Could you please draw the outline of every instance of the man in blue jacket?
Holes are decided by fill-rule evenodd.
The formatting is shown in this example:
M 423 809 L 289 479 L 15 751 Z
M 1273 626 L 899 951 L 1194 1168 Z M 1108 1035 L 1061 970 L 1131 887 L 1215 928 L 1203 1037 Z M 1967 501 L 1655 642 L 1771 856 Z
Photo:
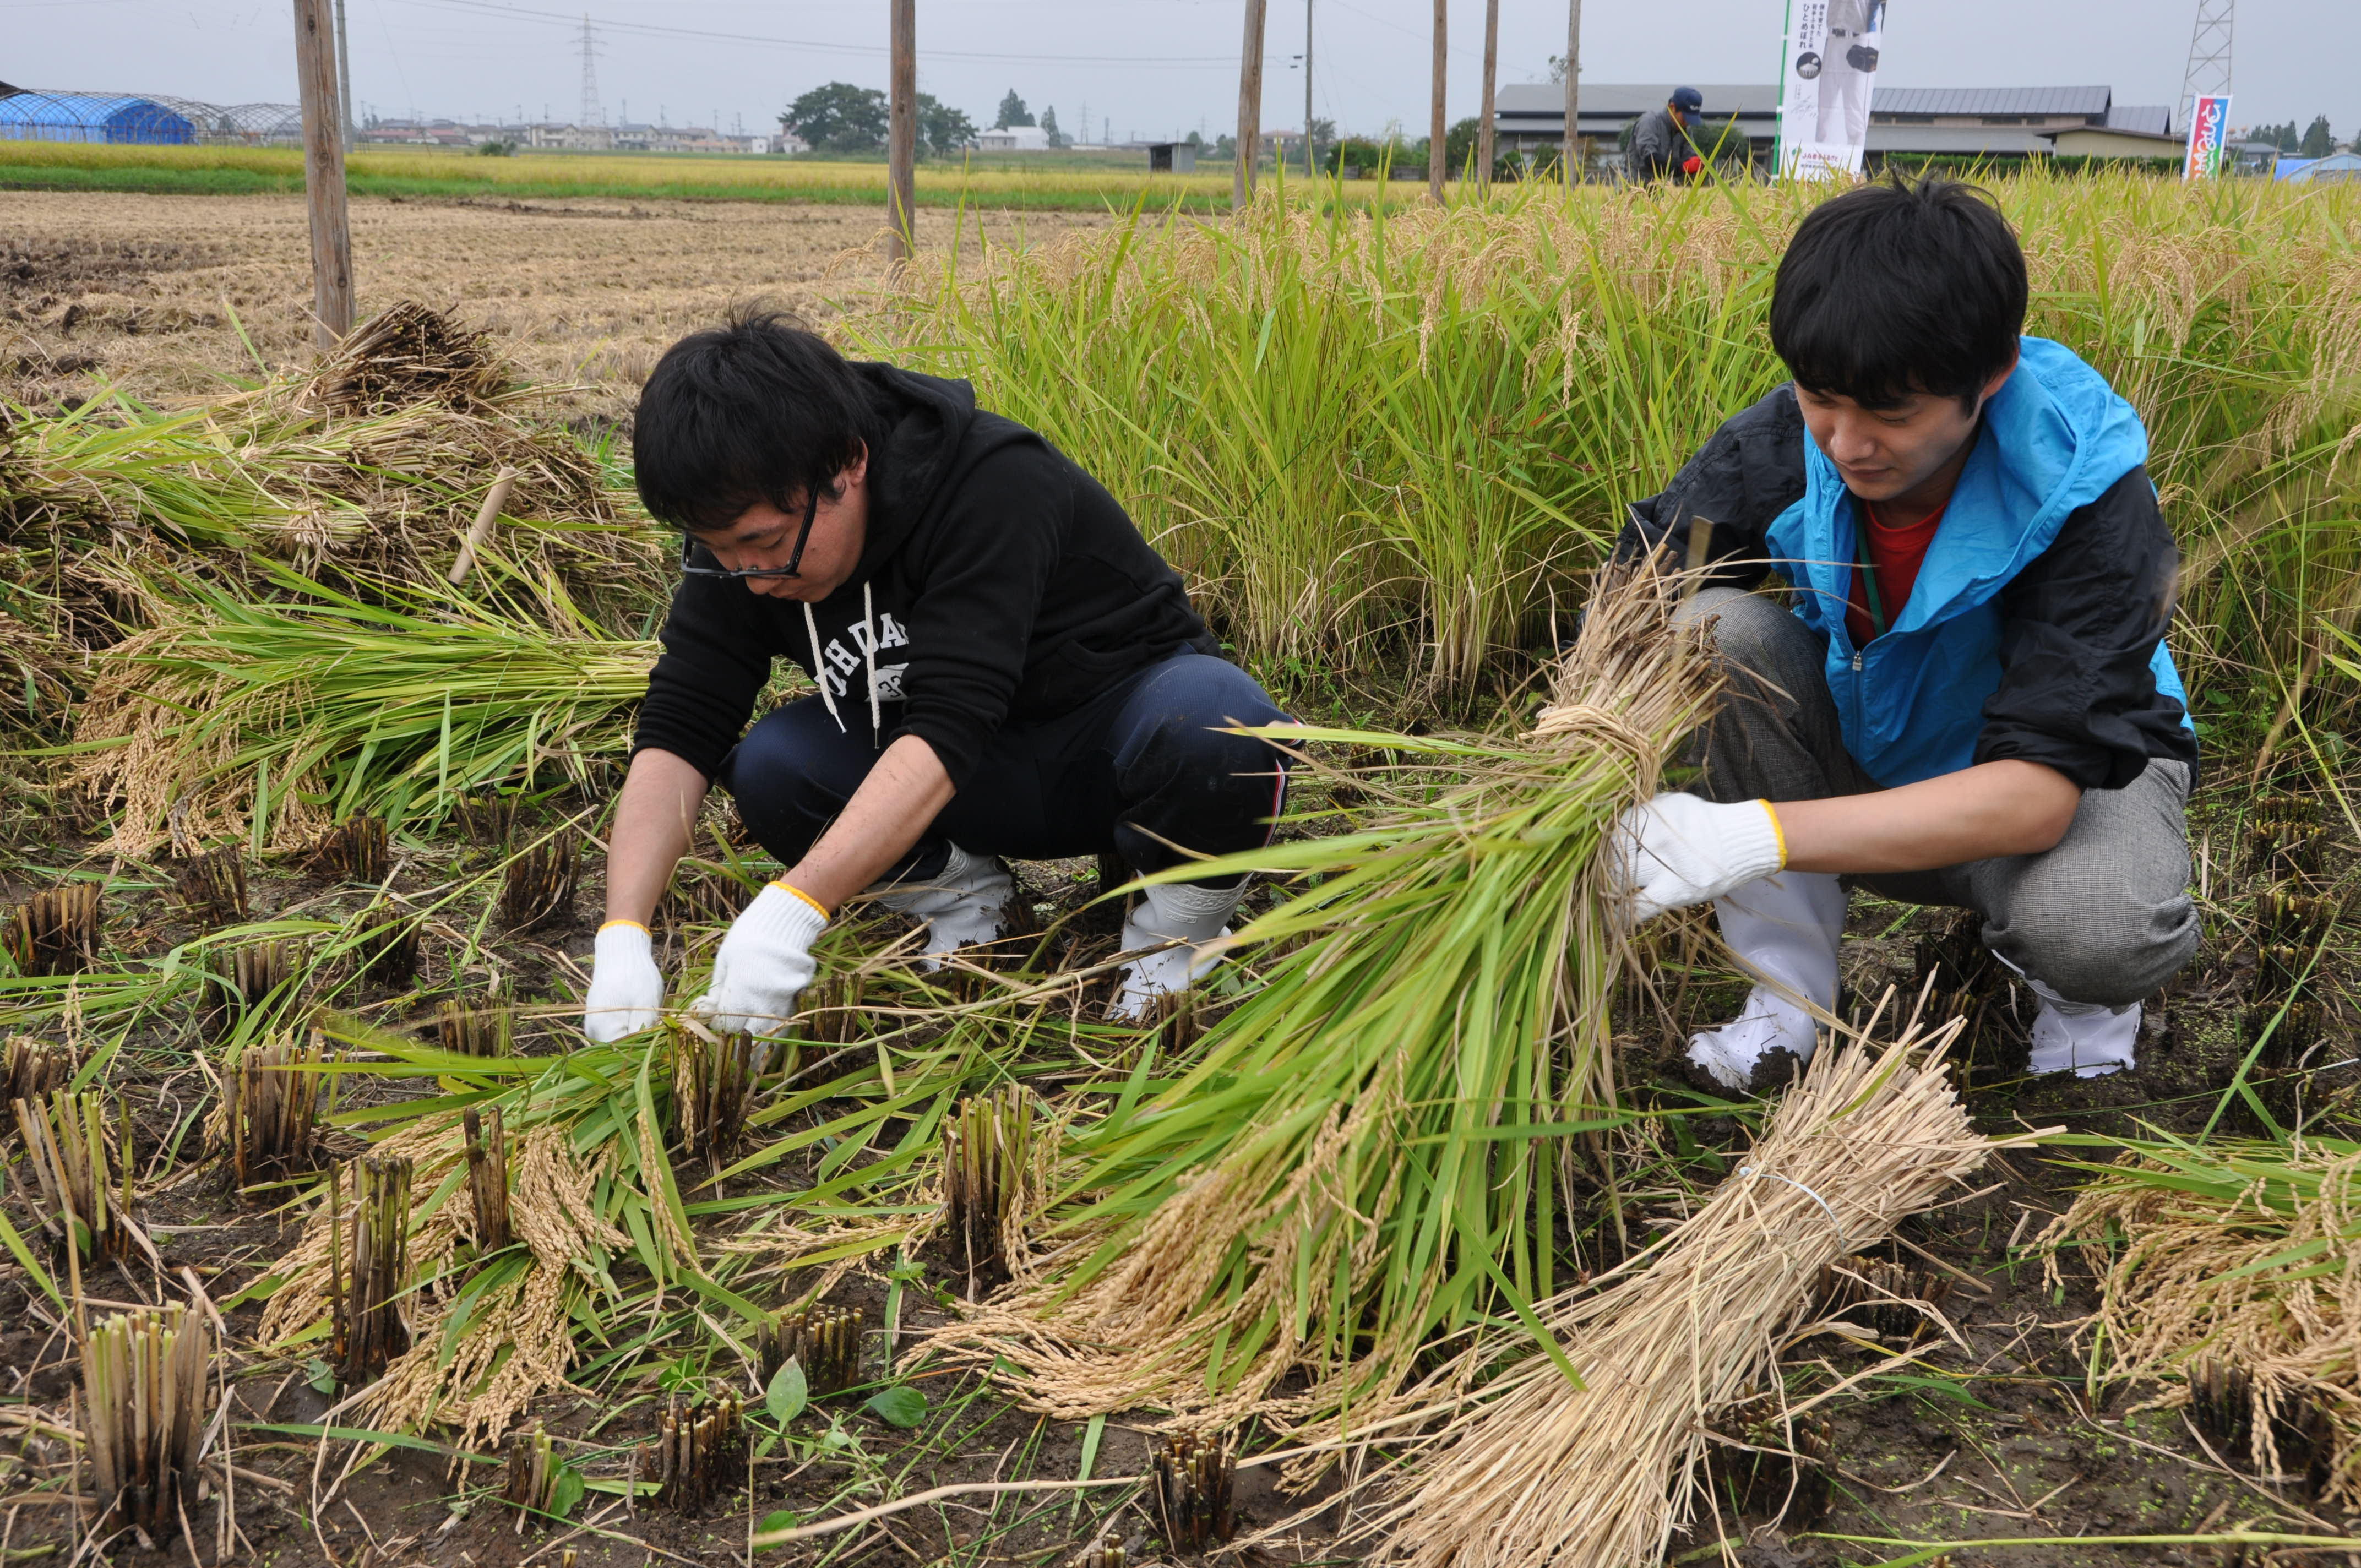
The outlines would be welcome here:
M 1800 226 L 1776 274 L 1770 333 L 1794 378 L 1725 423 L 1661 494 L 1633 505 L 1620 549 L 1710 567 L 1684 614 L 1705 621 L 1730 675 L 1727 696 L 1700 740 L 1697 793 L 1661 795 L 1626 814 L 1618 838 L 1632 919 L 1714 900 L 1724 938 L 1758 981 L 1738 1020 L 1691 1038 L 1688 1063 L 1720 1086 L 1763 1089 L 1784 1080 L 1816 1044 L 1812 1009 L 1833 1009 L 1848 880 L 1892 898 L 1976 911 L 1985 941 L 2042 999 L 2032 1029 L 2033 1069 L 2092 1076 L 2133 1066 L 2142 1000 L 2188 960 L 2199 943 L 2183 817 L 2198 750 L 2164 634 L 2172 616 L 2177 552 L 2146 469 L 2147 436 L 2136 412 L 2070 349 L 2021 333 L 2029 291 L 2022 252 L 1996 208 L 1972 188 L 1935 178 L 1861 188 L 1823 203 Z M 1785 605 L 1760 590 L 1773 572 L 1788 585 Z

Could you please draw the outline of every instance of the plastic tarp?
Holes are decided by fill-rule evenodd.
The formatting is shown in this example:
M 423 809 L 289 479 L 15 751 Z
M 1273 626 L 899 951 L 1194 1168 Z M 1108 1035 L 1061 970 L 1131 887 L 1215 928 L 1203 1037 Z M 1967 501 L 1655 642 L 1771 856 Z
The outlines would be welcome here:
M 0 98 L 0 139 L 152 145 L 187 145 L 197 141 L 197 126 L 184 115 L 145 97 L 20 93 Z

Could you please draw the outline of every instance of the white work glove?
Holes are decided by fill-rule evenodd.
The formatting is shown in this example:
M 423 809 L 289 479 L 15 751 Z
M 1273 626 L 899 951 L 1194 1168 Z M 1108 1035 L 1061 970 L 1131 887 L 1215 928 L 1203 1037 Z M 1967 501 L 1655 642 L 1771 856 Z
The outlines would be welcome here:
M 1753 880 L 1780 872 L 1785 866 L 1784 837 L 1769 802 L 1759 800 L 1722 805 L 1684 793 L 1666 793 L 1625 811 L 1618 819 L 1609 840 L 1609 868 L 1626 902 L 1621 913 L 1628 928 L 1668 911 L 1713 900 Z
M 592 978 L 585 1000 L 584 1033 L 594 1042 L 609 1043 L 654 1026 L 664 997 L 664 981 L 653 957 L 650 933 L 644 926 L 625 919 L 602 924 L 595 938 Z
M 796 1013 L 798 995 L 813 980 L 817 969 L 810 947 L 829 923 L 825 911 L 805 894 L 780 882 L 770 883 L 732 923 L 717 953 L 708 990 L 690 1009 L 722 1034 L 748 1033 L 769 1039 L 784 1034 Z

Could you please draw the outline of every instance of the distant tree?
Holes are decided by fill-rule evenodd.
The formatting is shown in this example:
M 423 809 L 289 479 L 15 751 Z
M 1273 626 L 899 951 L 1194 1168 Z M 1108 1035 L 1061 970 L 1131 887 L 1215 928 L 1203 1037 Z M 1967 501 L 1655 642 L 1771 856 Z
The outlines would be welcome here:
M 883 92 L 834 81 L 800 95 L 778 119 L 783 128 L 801 138 L 814 149 L 840 153 L 873 152 L 884 145 L 889 125 L 887 97 Z
M 1187 133 L 1185 139 L 1186 143 L 1192 148 L 1202 149 L 1206 145 L 1201 132 L 1193 129 Z
M 1022 126 L 1033 126 L 1037 123 L 1023 99 L 1011 88 L 999 104 L 994 128 L 1003 129 Z
M 2294 122 L 2290 120 L 2279 127 L 2277 137 L 2279 150 L 2283 154 L 2292 155 L 2297 152 L 2300 143 Z
M 2334 149 L 2334 141 L 2326 115 L 2317 115 L 2303 135 L 2297 150 L 2301 157 L 2319 158 L 2331 155 Z
M 1321 148 L 1334 146 L 1337 140 L 1336 126 L 1333 119 L 1314 117 L 1306 129 L 1312 145 L 1311 160 L 1313 167 L 1318 165 Z
M 1563 84 L 1565 79 L 1565 55 L 1552 55 L 1548 57 L 1549 81 L 1555 84 Z
M 1065 147 L 1069 144 L 1069 138 L 1065 137 L 1060 129 L 1053 106 L 1045 108 L 1038 125 L 1045 131 L 1049 146 L 1054 148 Z
M 1447 178 L 1457 179 L 1468 169 L 1477 151 L 1480 122 L 1477 116 L 1469 115 L 1450 126 L 1447 131 L 1444 155 Z
M 917 99 L 918 135 L 921 150 L 928 156 L 947 157 L 972 144 L 977 135 L 977 126 L 964 112 L 945 105 L 930 94 L 921 93 Z

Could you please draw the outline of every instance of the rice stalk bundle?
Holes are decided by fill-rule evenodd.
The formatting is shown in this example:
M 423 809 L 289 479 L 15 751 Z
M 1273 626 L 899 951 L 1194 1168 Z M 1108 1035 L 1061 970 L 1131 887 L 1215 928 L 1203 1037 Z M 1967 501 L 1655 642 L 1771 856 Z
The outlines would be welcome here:
M 19 1099 L 13 1102 L 13 1113 L 38 1191 L 41 1227 L 60 1251 L 89 1261 L 126 1257 L 135 1245 L 132 1221 L 133 1179 L 128 1103 L 122 1104 L 118 1137 L 110 1150 L 103 1098 L 97 1091 L 58 1090 L 44 1099 Z
M 1069 1568 L 1127 1568 L 1130 1562 L 1127 1547 L 1120 1536 L 1109 1534 L 1089 1544 L 1079 1555 L 1072 1559 Z
M 371 905 L 354 922 L 363 932 L 351 948 L 354 972 L 379 985 L 395 989 L 406 988 L 416 981 L 422 966 L 425 923 L 423 916 L 405 913 L 390 898 Z
M 513 835 L 519 801 L 513 794 L 486 793 L 463 793 L 455 797 L 456 811 L 464 835 L 475 846 L 504 850 L 509 847 Z
M 2271 1395 L 2258 1390 L 2246 1368 L 2208 1355 L 2191 1361 L 2186 1371 L 2187 1411 L 2191 1421 L 2217 1454 L 2238 1464 L 2261 1452 L 2255 1439 L 2258 1426 L 2268 1432 L 2268 1449 L 2278 1468 L 2262 1470 L 2266 1475 L 2299 1480 L 2308 1494 L 2317 1497 L 2327 1484 L 2334 1456 L 2334 1426 L 2317 1386 L 2306 1386 Z
M 796 1025 L 812 1042 L 841 1046 L 862 1038 L 862 1014 L 866 989 L 863 976 L 856 970 L 848 969 L 820 975 L 798 1001 Z
M 577 843 L 571 830 L 560 829 L 513 857 L 505 868 L 500 897 L 500 914 L 503 924 L 511 931 L 523 932 L 571 916 L 577 866 Z
M 69 1047 L 54 1045 L 29 1036 L 11 1036 L 5 1045 L 5 1055 L 0 1055 L 0 1103 L 23 1100 L 38 1102 L 68 1086 L 77 1066 L 75 1053 Z
M 448 999 L 438 1006 L 434 1026 L 436 1042 L 442 1049 L 459 1055 L 489 1058 L 506 1057 L 511 1053 L 513 1013 L 504 1003 L 504 992 L 495 992 L 489 1005 L 474 1005 Z
M 2246 850 L 2249 869 L 2267 876 L 2302 876 L 2319 872 L 2326 839 L 2326 829 L 2316 821 L 2290 816 L 2259 817 L 2249 824 L 2246 836 Z
M 1708 1447 L 1705 1463 L 1707 1483 L 1718 1505 L 1726 1505 L 1733 1515 L 1775 1515 L 1788 1532 L 1811 1529 L 1824 1515 L 1831 1499 L 1834 1445 L 1833 1425 L 1823 1418 L 1784 1419 L 1777 1398 L 1764 1395 L 1725 1412 L 1711 1429 L 1719 1440 Z
M 118 807 L 112 847 L 142 853 L 171 833 L 259 839 L 274 849 L 303 850 L 339 816 L 360 810 L 395 821 L 441 821 L 459 795 L 529 782 L 551 770 L 587 784 L 598 758 L 620 757 L 626 741 L 624 717 L 643 693 L 653 645 L 606 638 L 553 580 L 536 610 L 451 598 L 430 587 L 386 593 L 369 602 L 274 565 L 268 585 L 302 603 L 257 599 L 184 575 L 161 575 L 157 624 L 99 653 L 91 694 L 79 708 L 70 783 Z
M 2246 1441 L 2222 1457 L 2266 1475 L 2319 1473 L 2321 1495 L 2341 1502 L 2361 1497 L 2361 1376 L 2350 1351 L 2361 1325 L 2361 1143 L 2308 1135 L 2292 1142 L 2219 1138 L 2199 1144 L 2169 1139 L 2126 1141 L 2114 1163 L 2083 1165 L 2094 1177 L 2044 1235 L 2055 1277 L 2070 1250 L 2088 1258 L 2100 1285 L 2100 1303 L 2093 1325 L 2109 1354 L 2105 1375 L 2128 1378 L 2184 1377 L 2183 1397 L 2202 1415 L 2235 1399 L 2248 1408 L 2235 1428 Z M 2305 1407 L 2323 1410 L 2329 1431 L 2306 1433 Z M 2323 1453 L 2290 1452 L 2309 1444 Z
M 71 882 L 38 891 L 12 913 L 7 932 L 7 948 L 20 973 L 27 975 L 62 975 L 84 971 L 97 963 L 102 923 L 100 884 L 91 882 Z
M 1619 812 L 1659 788 L 1663 759 L 1707 712 L 1716 675 L 1696 639 L 1671 625 L 1677 584 L 1645 573 L 1601 588 L 1532 734 L 1488 744 L 1301 729 L 1270 732 L 1292 740 L 1386 745 L 1433 759 L 1444 781 L 1366 828 L 1188 868 L 1195 876 L 1253 869 L 1303 877 L 1303 890 L 1241 931 L 1235 946 L 1279 952 L 1257 986 L 1208 1032 L 1197 1057 L 1154 1092 L 1125 1091 L 1103 1117 L 1067 1129 L 1044 1185 L 1056 1199 L 1031 1225 L 1035 1252 L 1008 1261 L 1016 1280 L 956 1332 L 1017 1370 L 1020 1398 L 1063 1418 L 1155 1406 L 1216 1430 L 1257 1414 L 1290 1429 L 1360 1417 L 1411 1377 L 1428 1338 L 1519 1299 L 1554 1294 L 1556 1163 L 1573 1177 L 1572 1135 L 1602 1125 L 1616 1102 L 1609 1015 L 1624 945 L 1611 925 L 1599 850 Z
M 1953 1280 L 1949 1275 L 1911 1267 L 1883 1257 L 1859 1255 L 1838 1260 L 1823 1270 L 1816 1290 L 1812 1315 L 1825 1320 L 1850 1316 L 1881 1334 L 1913 1339 L 1930 1325 L 1932 1312 L 1938 1312 L 1952 1293 Z
M 275 938 L 244 944 L 229 951 L 226 974 L 219 981 L 219 998 L 212 1011 L 213 1032 L 219 1037 L 233 1034 L 244 1020 L 263 1012 L 275 1001 L 293 998 L 295 984 L 294 965 L 288 942 Z
M 214 1349 L 205 1318 L 178 1305 L 112 1316 L 92 1329 L 81 1346 L 83 1436 L 89 1464 L 88 1514 L 94 1540 L 127 1526 L 152 1550 L 166 1546 L 180 1533 L 198 1497 L 199 1464 L 210 1419 Z
M 683 1152 L 718 1173 L 741 1141 L 762 1061 L 762 1048 L 749 1032 L 718 1033 L 700 1026 L 680 1026 L 672 1032 L 673 1100 Z
M 246 870 L 242 855 L 235 846 L 225 846 L 190 857 L 175 879 L 178 894 L 192 916 L 214 927 L 239 924 L 250 917 Z
M 536 1421 L 530 1432 L 522 1431 L 512 1433 L 504 1454 L 502 1502 L 521 1514 L 549 1514 L 561 1467 L 554 1453 L 552 1442 L 543 1423 Z
M 1806 1321 L 1822 1271 L 1927 1208 L 1982 1163 L 1991 1146 L 1971 1124 L 1938 1054 L 1955 1026 L 1930 1041 L 1915 1028 L 1889 1047 L 1825 1047 L 1771 1115 L 1761 1139 L 1697 1212 L 1622 1266 L 1538 1309 L 1547 1355 L 1522 1331 L 1486 1331 L 1421 1389 L 1450 1420 L 1387 1486 L 1357 1531 L 1383 1542 L 1380 1560 L 1430 1568 L 1636 1568 L 1663 1562 L 1668 1543 L 1693 1516 L 1708 1423 L 1765 1384 L 1784 1339 Z
M 511 1244 L 508 1148 L 500 1108 L 495 1104 L 481 1115 L 473 1106 L 463 1111 L 469 1196 L 475 1223 L 477 1253 L 482 1257 L 505 1249 Z
M 676 1401 L 668 1407 L 659 1428 L 652 1463 L 642 1462 L 642 1471 L 653 1473 L 658 1482 L 657 1506 L 677 1512 L 693 1512 L 743 1475 L 744 1449 L 741 1422 L 742 1406 L 734 1397 L 726 1395 L 702 1410 L 683 1411 Z
M 1150 1459 L 1158 1508 L 1168 1545 L 1177 1552 L 1197 1552 L 1231 1540 L 1235 1532 L 1234 1497 L 1235 1460 L 1224 1438 L 1170 1433 L 1150 1443 Z
M 313 847 L 309 859 L 314 872 L 342 881 L 364 883 L 381 883 L 390 866 L 389 840 L 384 818 L 370 813 L 358 813 L 324 833 Z
M 222 1142 L 235 1185 L 241 1190 L 312 1172 L 319 1157 L 318 1121 L 323 1097 L 329 1092 L 334 1061 L 320 1030 L 313 1028 L 302 1045 L 288 1036 L 246 1044 L 225 1077 Z
M 330 1182 L 331 1270 L 331 1360 L 344 1387 L 369 1384 L 411 1346 L 410 1332 L 401 1307 L 407 1287 L 412 1162 L 405 1158 L 364 1156 L 346 1164 L 355 1173 L 355 1193 L 349 1246 L 337 1246 L 343 1239 L 336 1212 L 340 1180 Z
M 1005 1270 L 1012 1220 L 1023 1212 L 1030 1183 L 1035 1151 L 1033 1100 L 1017 1086 L 1006 1085 L 991 1095 L 964 1099 L 944 1128 L 943 1159 L 946 1223 L 966 1277 L 968 1296 L 976 1297 L 978 1276 Z
M 774 1315 L 759 1337 L 760 1366 L 764 1387 L 790 1359 L 799 1364 L 805 1374 L 808 1396 L 816 1399 L 841 1392 L 861 1381 L 861 1346 L 863 1321 L 859 1308 L 814 1305 Z

